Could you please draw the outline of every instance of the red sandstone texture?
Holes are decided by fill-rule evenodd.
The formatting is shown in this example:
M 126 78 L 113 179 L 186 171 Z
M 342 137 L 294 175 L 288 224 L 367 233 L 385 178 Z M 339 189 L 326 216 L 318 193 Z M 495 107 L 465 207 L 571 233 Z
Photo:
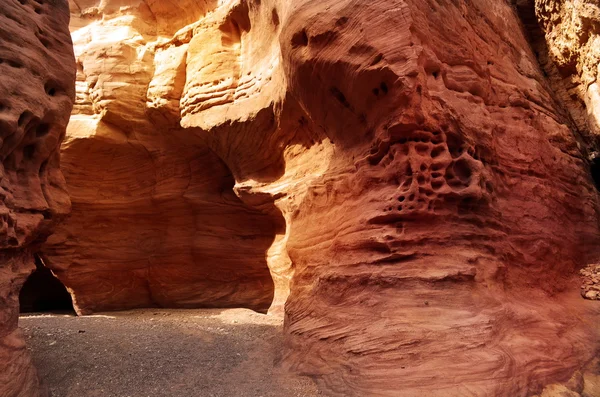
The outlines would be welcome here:
M 67 3 L 60 1 L 7 0 L 0 2 L 0 132 L 1 136 L 0 159 L 0 396 L 40 396 L 39 381 L 30 361 L 21 332 L 17 327 L 19 308 L 18 293 L 28 275 L 35 269 L 33 253 L 51 231 L 57 221 L 69 211 L 70 201 L 65 189 L 65 182 L 59 167 L 59 146 L 64 136 L 74 98 L 75 61 L 68 28 L 69 18 Z
M 62 166 L 73 202 L 73 213 L 44 247 L 44 261 L 72 292 L 79 313 L 146 306 L 182 307 L 240 306 L 281 311 L 285 302 L 286 366 L 298 372 L 315 376 L 330 395 L 449 396 L 525 396 L 565 389 L 578 395 L 590 395 L 591 386 L 570 386 L 570 377 L 595 377 L 592 361 L 599 342 L 597 303 L 580 299 L 578 271 L 598 255 L 598 195 L 589 175 L 587 161 L 595 147 L 596 108 L 591 77 L 587 77 L 582 96 L 573 99 L 552 55 L 558 41 L 555 14 L 568 10 L 549 1 L 472 1 L 396 0 L 360 2 L 334 0 L 189 2 L 176 7 L 160 1 L 88 1 L 71 1 L 73 35 L 78 66 L 76 105 L 62 152 Z M 592 76 L 594 47 L 578 47 L 569 75 Z M 543 73 L 528 38 L 543 61 Z M 536 36 L 528 27 L 541 20 Z
M 240 306 L 266 311 L 273 299 L 274 284 L 264 255 L 284 226 L 282 216 L 273 217 L 241 201 L 233 190 L 235 181 L 230 170 L 205 142 L 179 125 L 179 99 L 186 81 L 185 62 L 192 31 L 191 27 L 171 40 L 173 33 L 208 12 L 208 5 L 197 1 L 196 8 L 178 10 L 159 2 L 104 2 L 71 2 L 73 35 L 78 64 L 77 100 L 63 149 L 63 168 L 73 203 L 71 216 L 49 240 L 44 251 L 47 264 L 71 291 L 78 313 L 138 307 L 217 307 Z
M 319 2 L 297 7 L 284 34 L 291 44 L 284 52 L 290 87 L 316 129 L 321 128 L 337 149 L 326 173 L 314 184 L 294 215 L 287 249 L 296 270 L 286 308 L 287 356 L 297 370 L 323 376 L 324 384 L 336 394 L 376 395 L 474 395 L 515 396 L 532 394 L 553 381 L 567 380 L 574 370 L 594 356 L 598 334 L 584 313 L 584 302 L 568 298 L 570 291 L 578 292 L 578 280 L 572 276 L 597 241 L 596 193 L 586 173 L 580 150 L 542 76 L 513 9 L 500 1 L 440 3 L 432 1 L 405 1 L 392 8 L 388 2 L 373 2 L 359 10 L 345 2 Z

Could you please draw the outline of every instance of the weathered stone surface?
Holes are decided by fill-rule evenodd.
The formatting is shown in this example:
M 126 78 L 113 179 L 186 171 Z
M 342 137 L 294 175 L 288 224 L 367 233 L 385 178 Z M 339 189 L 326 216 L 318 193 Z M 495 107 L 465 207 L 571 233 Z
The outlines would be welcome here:
M 567 382 L 565 385 L 567 388 L 575 392 L 580 393 L 583 391 L 583 384 L 584 380 L 583 375 L 581 371 L 576 371 Z
M 300 101 L 315 129 L 322 128 L 337 148 L 326 173 L 314 183 L 293 219 L 287 248 L 296 270 L 287 306 L 288 357 L 298 370 L 323 376 L 328 387 L 339 394 L 418 395 L 527 395 L 553 379 L 565 379 L 592 354 L 598 335 L 577 315 L 585 303 L 563 296 L 562 291 L 579 292 L 575 273 L 589 244 L 597 239 L 596 197 L 573 135 L 560 117 L 513 9 L 503 2 L 463 2 L 405 1 L 392 8 L 387 2 L 373 2 L 359 9 L 343 1 L 298 4 L 284 33 L 284 55 L 291 92 Z M 315 225 L 314 219 L 328 219 Z
M 600 139 L 600 4 L 595 0 L 535 0 L 535 13 L 544 35 L 546 49 L 541 54 L 542 64 L 549 76 L 554 90 L 569 112 L 579 131 L 587 140 L 593 144 L 594 155 L 598 156 L 598 145 Z
M 580 270 L 580 272 L 582 279 L 581 293 L 582 297 L 592 300 L 600 300 L 600 264 L 593 264 L 588 266 L 585 268 Z
M 51 231 L 57 221 L 69 211 L 70 203 L 59 167 L 59 145 L 63 138 L 73 103 L 75 70 L 72 46 L 68 28 L 69 18 L 67 3 L 62 1 L 7 0 L 0 3 L 0 228 L 0 396 L 39 396 L 39 381 L 30 361 L 21 332 L 17 327 L 19 308 L 19 291 L 26 278 L 35 267 L 32 253 Z
M 380 0 L 360 3 L 343 0 L 270 0 L 209 2 L 181 20 L 166 6 L 152 9 L 152 2 L 77 1 L 72 25 L 79 67 L 77 102 L 63 151 L 63 168 L 73 200 L 73 215 L 45 247 L 46 262 L 72 291 L 80 312 L 141 306 L 243 306 L 281 310 L 285 303 L 287 343 L 284 362 L 296 371 L 317 376 L 330 395 L 524 396 L 542 392 L 547 385 L 565 382 L 592 357 L 600 338 L 595 327 L 599 309 L 579 297 L 578 269 L 594 258 L 598 241 L 597 193 L 587 172 L 585 147 L 578 145 L 571 116 L 542 73 L 515 9 L 506 1 Z
M 564 385 L 553 384 L 546 387 L 543 391 L 540 397 L 580 397 L 580 394 L 570 390 Z
M 584 385 L 582 393 L 582 397 L 592 397 L 600 395 L 600 374 L 596 373 L 584 373 Z
M 243 203 L 232 190 L 235 182 L 230 170 L 205 142 L 179 126 L 180 100 L 185 85 L 197 84 L 202 77 L 186 84 L 186 68 L 193 68 L 192 59 L 186 62 L 188 46 L 194 53 L 193 26 L 187 26 L 189 14 L 154 2 L 110 2 L 71 3 L 73 36 L 78 66 L 76 106 L 63 147 L 63 168 L 73 203 L 72 215 L 49 240 L 44 251 L 46 263 L 72 292 L 76 309 L 81 313 L 103 310 L 153 306 L 170 307 L 215 307 L 242 306 L 265 311 L 272 302 L 274 287 L 264 255 L 284 223 L 281 215 L 271 216 Z M 172 38 L 163 36 L 168 26 L 171 32 L 184 28 Z M 193 20 L 208 10 L 201 6 Z M 202 94 L 188 88 L 189 97 Z
M 0 270 L 0 379 L 0 395 L 9 397 L 18 396 L 40 396 L 39 380 L 26 348 L 22 332 L 17 326 L 19 311 L 19 291 L 28 276 L 35 268 L 32 255 L 24 252 L 14 252 L 2 253 L 2 266 Z

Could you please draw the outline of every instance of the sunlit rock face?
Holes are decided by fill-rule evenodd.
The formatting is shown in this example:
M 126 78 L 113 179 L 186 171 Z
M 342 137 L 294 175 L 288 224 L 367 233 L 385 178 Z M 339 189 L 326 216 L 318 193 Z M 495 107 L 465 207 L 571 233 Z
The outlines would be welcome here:
M 0 396 L 40 396 L 39 382 L 26 349 L 21 331 L 17 327 L 19 308 L 19 290 L 29 274 L 35 269 L 33 253 L 53 229 L 57 221 L 69 212 L 70 204 L 65 188 L 65 182 L 59 168 L 59 146 L 64 136 L 74 98 L 75 63 L 68 27 L 69 13 L 66 2 L 56 1 L 13 0 L 0 2 L 0 302 Z
M 590 143 L 597 152 L 600 133 L 600 9 L 600 5 L 597 1 L 591 0 L 575 1 L 535 0 L 535 14 L 541 28 L 546 46 L 546 50 L 542 62 L 550 77 L 553 87 L 564 102 L 578 129 Z
M 491 0 L 443 2 L 424 0 L 353 2 L 346 0 L 259 0 L 182 3 L 119 1 L 72 2 L 72 30 L 78 64 L 77 101 L 63 150 L 63 167 L 73 202 L 73 214 L 44 248 L 46 262 L 72 292 L 79 312 L 146 306 L 243 306 L 281 312 L 285 303 L 286 365 L 295 371 L 316 376 L 329 395 L 525 396 L 539 392 L 547 384 L 565 382 L 592 358 L 598 342 L 596 306 L 579 298 L 578 269 L 593 259 L 598 241 L 597 196 L 569 117 L 541 71 L 516 10 L 508 2 Z
M 193 37 L 200 25 L 188 25 L 215 8 L 216 4 L 199 2 L 166 7 L 164 2 L 71 2 L 72 30 L 78 67 L 76 104 L 63 149 L 63 168 L 73 203 L 72 215 L 49 241 L 44 251 L 47 264 L 72 292 L 76 309 L 80 312 L 154 306 L 169 307 L 217 307 L 240 306 L 267 311 L 273 299 L 274 289 L 265 254 L 285 225 L 280 214 L 268 214 L 241 201 L 233 191 L 235 181 L 230 170 L 205 142 L 180 126 L 180 100 L 185 88 L 199 83 L 186 80 L 187 69 L 193 67 L 186 54 L 195 48 Z M 188 87 L 190 104 L 203 94 Z M 233 35 L 231 46 L 234 54 L 236 45 Z

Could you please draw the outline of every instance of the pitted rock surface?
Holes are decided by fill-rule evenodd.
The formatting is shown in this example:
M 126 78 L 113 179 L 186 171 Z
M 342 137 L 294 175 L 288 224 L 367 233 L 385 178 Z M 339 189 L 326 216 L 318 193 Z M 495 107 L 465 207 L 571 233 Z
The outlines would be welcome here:
M 59 162 L 59 146 L 64 137 L 74 98 L 75 64 L 71 39 L 68 28 L 69 12 L 66 0 L 7 0 L 0 3 L 0 390 L 0 396 L 40 396 L 39 381 L 31 363 L 21 332 L 17 327 L 19 308 L 19 290 L 29 274 L 35 269 L 33 254 L 62 217 L 69 212 L 70 203 Z

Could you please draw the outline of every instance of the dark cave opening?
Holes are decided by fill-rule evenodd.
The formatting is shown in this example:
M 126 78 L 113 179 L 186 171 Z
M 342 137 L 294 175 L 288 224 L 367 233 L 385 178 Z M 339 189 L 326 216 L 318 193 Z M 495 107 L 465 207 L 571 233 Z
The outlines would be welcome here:
M 74 312 L 71 296 L 60 280 L 45 266 L 40 258 L 36 256 L 35 261 L 36 265 L 36 269 L 28 278 L 21 289 L 19 297 L 20 309 L 20 313 L 45 312 Z

